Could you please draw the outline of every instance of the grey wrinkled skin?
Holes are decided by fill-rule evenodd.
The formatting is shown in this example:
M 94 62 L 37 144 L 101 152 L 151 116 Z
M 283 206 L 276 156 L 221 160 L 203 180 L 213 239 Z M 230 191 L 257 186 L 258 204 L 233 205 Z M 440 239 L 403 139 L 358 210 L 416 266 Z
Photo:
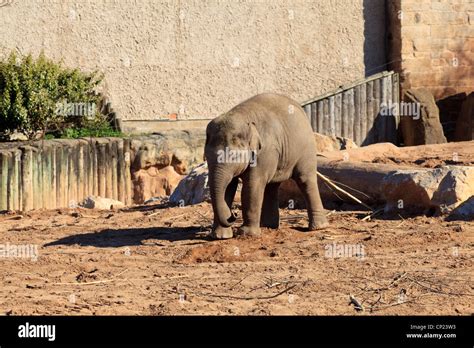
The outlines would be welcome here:
M 318 189 L 316 168 L 317 162 L 315 140 L 307 116 L 297 102 L 285 96 L 267 93 L 255 96 L 243 102 L 224 114 L 211 121 L 207 126 L 206 135 L 205 155 L 209 168 L 209 184 L 214 215 L 214 221 L 212 233 L 213 237 L 218 239 L 231 238 L 233 234 L 231 227 L 236 218 L 230 211 L 237 187 L 239 177 L 242 181 L 242 206 L 243 224 L 239 229 L 239 233 L 248 236 L 259 236 L 261 232 L 260 227 L 279 228 L 278 190 L 280 183 L 290 178 L 296 181 L 306 200 L 309 222 L 309 231 L 324 228 L 328 225 Z M 227 150 L 256 151 L 256 164 L 252 162 L 236 163 L 223 162 L 218 152 Z

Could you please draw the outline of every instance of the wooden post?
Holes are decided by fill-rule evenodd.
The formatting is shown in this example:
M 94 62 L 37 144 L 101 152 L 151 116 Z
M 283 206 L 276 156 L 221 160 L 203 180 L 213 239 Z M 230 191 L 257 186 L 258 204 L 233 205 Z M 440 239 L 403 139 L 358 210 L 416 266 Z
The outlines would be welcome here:
M 366 138 L 368 132 L 367 125 L 367 105 L 366 88 L 367 88 L 365 84 L 364 84 L 360 86 L 360 128 L 361 136 L 359 146 L 363 144 Z
M 124 145 L 125 177 L 125 185 L 126 201 L 124 202 L 127 206 L 132 204 L 132 189 L 131 168 L 131 140 L 129 139 L 124 139 Z
M 361 133 L 360 126 L 361 122 L 360 107 L 361 102 L 360 101 L 360 86 L 356 86 L 355 88 L 354 86 L 354 109 L 353 116 L 354 114 L 353 129 L 353 139 L 355 143 L 359 146 L 360 146 L 361 142 Z
M 117 139 L 113 139 L 110 143 L 111 147 L 111 155 L 112 177 L 112 198 L 118 200 L 118 176 L 117 174 L 118 170 L 117 168 L 118 156 L 117 152 L 118 148 L 117 143 Z
M 99 148 L 97 164 L 98 168 L 99 191 L 98 193 L 100 197 L 106 197 L 106 180 L 107 182 L 106 173 L 106 144 L 101 141 L 103 140 L 98 140 L 98 146 Z
M 342 136 L 342 93 L 339 93 L 335 95 L 335 112 L 334 110 L 335 116 L 335 135 L 338 136 Z
M 117 144 L 117 174 L 118 200 L 124 203 L 125 203 L 126 199 L 125 176 L 125 170 L 126 168 L 124 154 L 124 140 L 120 139 Z
M 0 151 L 0 211 L 8 210 L 8 185 L 7 187 L 8 179 L 8 173 L 9 153 L 6 151 Z
M 22 151 L 21 171 L 22 173 L 22 197 L 23 199 L 22 210 L 26 212 L 33 209 L 33 152 L 30 146 L 21 147 Z

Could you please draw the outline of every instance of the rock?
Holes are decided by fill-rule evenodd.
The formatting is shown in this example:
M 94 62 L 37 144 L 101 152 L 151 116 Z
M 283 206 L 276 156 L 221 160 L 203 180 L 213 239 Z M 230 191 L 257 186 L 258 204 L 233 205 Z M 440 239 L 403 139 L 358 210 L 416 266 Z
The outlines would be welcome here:
M 88 196 L 80 205 L 81 207 L 91 209 L 105 210 L 116 209 L 124 208 L 125 204 L 119 201 L 113 199 L 94 196 Z
M 184 176 L 177 173 L 172 166 L 169 165 L 160 169 L 154 166 L 144 169 L 140 169 L 132 174 L 133 190 L 133 199 L 136 204 L 141 204 L 153 197 L 161 197 L 168 196 L 172 193 Z
M 456 122 L 455 141 L 459 141 L 474 140 L 474 91 L 467 96 L 467 98 L 462 102 L 461 110 Z
M 208 171 L 207 162 L 205 162 L 196 167 L 183 179 L 180 182 L 169 198 L 171 204 L 188 205 L 197 204 L 206 201 L 210 201 L 210 193 L 208 183 Z
M 449 215 L 446 220 L 451 221 L 456 220 L 473 221 L 474 219 L 474 196 L 471 196 L 471 197 L 462 203 L 455 209 Z
M 328 136 L 317 133 L 313 133 L 316 141 L 317 152 L 320 153 L 328 151 L 343 150 L 357 148 L 359 147 L 350 139 L 342 137 L 336 136 Z
M 204 130 L 194 131 L 169 131 L 143 136 L 134 137 L 132 140 L 132 149 L 131 164 L 134 198 L 134 203 L 141 204 L 145 201 L 153 197 L 161 197 L 170 195 L 184 176 L 188 171 L 190 166 L 194 165 L 202 161 L 205 138 L 205 134 Z
M 453 166 L 446 174 L 440 183 L 437 190 L 433 196 L 432 203 L 436 206 L 441 208 L 442 212 L 446 212 L 451 211 L 474 194 L 474 167 L 460 166 Z
M 474 194 L 474 168 L 469 167 L 453 166 L 444 167 L 428 170 L 399 170 L 386 175 L 382 182 L 382 189 L 386 202 L 385 210 L 387 211 L 417 208 L 425 210 L 432 208 L 438 213 L 444 214 L 450 212 L 465 200 Z
M 405 146 L 446 143 L 447 141 L 442 128 L 439 117 L 439 110 L 436 104 L 433 96 L 429 90 L 424 88 L 417 89 L 412 89 L 405 91 L 404 100 L 412 105 L 420 105 L 419 111 L 419 115 L 402 115 L 400 118 L 400 126 L 403 136 L 403 141 Z
M 132 170 L 138 170 L 153 166 L 159 169 L 169 165 L 173 166 L 176 172 L 180 174 L 187 174 L 189 168 L 197 165 L 202 162 L 205 142 L 205 129 L 201 130 L 177 131 L 165 131 L 149 135 L 137 136 L 132 139 Z
M 438 168 L 433 170 L 399 170 L 386 175 L 382 182 L 382 190 L 384 194 L 386 202 L 385 211 L 400 210 L 416 207 L 418 208 L 427 209 L 432 206 L 431 201 L 439 185 L 446 173 L 446 168 Z

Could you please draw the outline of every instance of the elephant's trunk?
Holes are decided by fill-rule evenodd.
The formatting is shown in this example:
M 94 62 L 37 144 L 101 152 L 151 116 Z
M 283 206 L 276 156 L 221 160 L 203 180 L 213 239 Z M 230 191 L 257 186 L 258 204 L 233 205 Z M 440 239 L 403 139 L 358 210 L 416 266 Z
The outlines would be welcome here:
M 228 186 L 233 178 L 232 173 L 221 168 L 217 168 L 209 171 L 209 185 L 213 209 L 215 215 L 215 219 L 221 226 L 226 227 L 230 227 L 235 220 L 235 218 L 232 213 L 225 199 L 225 193 Z

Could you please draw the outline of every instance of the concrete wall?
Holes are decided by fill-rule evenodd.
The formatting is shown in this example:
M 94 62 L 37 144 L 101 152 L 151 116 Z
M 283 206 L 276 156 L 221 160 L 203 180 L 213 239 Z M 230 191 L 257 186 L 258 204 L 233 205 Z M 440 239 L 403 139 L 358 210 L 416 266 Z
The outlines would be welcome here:
M 426 87 L 434 94 L 436 100 L 457 94 L 466 92 L 468 93 L 474 90 L 474 2 L 470 0 L 454 0 L 450 1 L 428 0 L 389 0 L 389 7 L 391 25 L 391 54 L 390 59 L 394 61 L 394 68 L 401 71 L 402 89 Z
M 0 55 L 4 56 L 11 50 L 37 54 L 42 50 L 51 58 L 64 60 L 65 65 L 104 72 L 106 78 L 104 88 L 110 96 L 113 107 L 124 120 L 154 119 L 176 113 L 179 118 L 192 117 L 213 118 L 239 102 L 257 93 L 271 91 L 287 94 L 300 101 L 306 100 L 342 85 L 385 69 L 385 2 L 381 0 L 246 0 L 242 1 L 224 0 L 93 0 L 8 0 L 0 9 Z

